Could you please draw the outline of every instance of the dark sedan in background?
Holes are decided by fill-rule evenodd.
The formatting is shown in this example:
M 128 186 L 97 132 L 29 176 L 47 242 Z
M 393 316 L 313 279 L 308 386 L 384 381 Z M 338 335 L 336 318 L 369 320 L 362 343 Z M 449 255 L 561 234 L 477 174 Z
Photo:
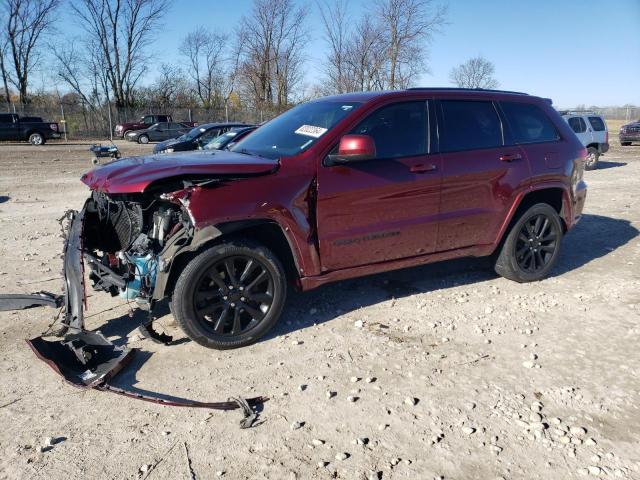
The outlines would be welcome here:
M 241 127 L 232 129 L 213 139 L 202 148 L 205 150 L 224 150 L 241 140 L 259 127 L 257 126 L 252 126 L 248 127 Z
M 200 125 L 192 129 L 187 133 L 177 138 L 160 143 L 154 147 L 154 153 L 167 153 L 196 150 L 202 147 L 218 136 L 234 128 L 251 126 L 243 123 L 233 122 L 227 123 L 209 123 Z
M 186 124 L 175 122 L 159 122 L 146 129 L 128 132 L 125 136 L 126 140 L 140 143 L 141 144 L 146 144 L 151 141 L 155 142 L 159 142 L 170 139 L 173 139 L 188 132 L 192 127 Z
M 640 120 L 627 124 L 621 127 L 619 134 L 619 139 L 622 146 L 628 146 L 632 144 L 632 142 L 636 142 L 640 143 Z

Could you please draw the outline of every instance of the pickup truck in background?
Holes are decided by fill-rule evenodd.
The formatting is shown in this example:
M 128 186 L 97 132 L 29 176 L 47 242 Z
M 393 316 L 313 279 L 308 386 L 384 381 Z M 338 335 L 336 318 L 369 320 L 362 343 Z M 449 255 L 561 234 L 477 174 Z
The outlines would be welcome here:
M 139 122 L 126 122 L 115 126 L 115 135 L 119 137 L 126 138 L 126 135 L 130 132 L 146 129 L 157 123 L 168 123 L 173 122 L 172 115 L 161 115 L 149 114 L 151 115 L 146 115 L 140 118 Z M 198 125 L 196 122 L 179 122 L 192 128 Z
M 41 145 L 45 144 L 46 140 L 60 138 L 61 134 L 57 123 L 47 122 L 43 122 L 41 118 L 37 117 L 28 117 L 20 118 L 18 114 L 0 114 L 0 141 L 27 141 L 33 145 Z

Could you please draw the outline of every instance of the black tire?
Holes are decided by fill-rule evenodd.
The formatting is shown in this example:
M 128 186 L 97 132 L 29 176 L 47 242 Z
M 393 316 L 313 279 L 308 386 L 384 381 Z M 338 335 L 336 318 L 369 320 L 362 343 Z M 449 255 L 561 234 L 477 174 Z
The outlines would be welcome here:
M 178 324 L 189 338 L 203 346 L 215 349 L 231 349 L 250 345 L 266 334 L 280 318 L 286 300 L 286 279 L 285 272 L 280 262 L 270 250 L 256 243 L 245 240 L 234 240 L 211 247 L 192 259 L 180 274 L 173 292 L 171 309 Z
M 585 161 L 585 165 L 584 166 L 585 170 L 594 170 L 598 168 L 598 164 L 600 153 L 597 148 L 593 147 L 589 147 L 587 150 L 587 157 Z
M 555 265 L 559 254 L 563 231 L 563 224 L 556 210 L 548 204 L 540 203 L 534 205 L 524 212 L 511 228 L 507 235 L 497 256 L 494 268 L 497 273 L 506 278 L 520 283 L 538 281 L 544 279 Z
M 621 142 L 621 146 L 629 146 L 633 143 L 631 142 Z
M 138 140 L 137 140 L 139 144 L 148 144 L 149 142 L 149 138 L 147 135 L 143 134 L 138 136 Z
M 28 139 L 29 143 L 35 146 L 40 146 L 45 144 L 46 142 L 45 136 L 38 132 L 34 132 L 30 134 Z

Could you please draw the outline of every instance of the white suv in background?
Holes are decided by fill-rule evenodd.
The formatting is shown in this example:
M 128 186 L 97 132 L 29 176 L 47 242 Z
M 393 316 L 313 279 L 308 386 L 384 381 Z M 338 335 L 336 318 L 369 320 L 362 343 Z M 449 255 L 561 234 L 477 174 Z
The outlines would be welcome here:
M 605 121 L 603 117 L 592 111 L 575 110 L 571 111 L 560 111 L 562 118 L 567 122 L 581 142 L 588 149 L 588 156 L 585 165 L 585 170 L 593 170 L 597 168 L 598 164 L 599 156 L 605 153 L 609 150 L 608 135 L 608 129 Z

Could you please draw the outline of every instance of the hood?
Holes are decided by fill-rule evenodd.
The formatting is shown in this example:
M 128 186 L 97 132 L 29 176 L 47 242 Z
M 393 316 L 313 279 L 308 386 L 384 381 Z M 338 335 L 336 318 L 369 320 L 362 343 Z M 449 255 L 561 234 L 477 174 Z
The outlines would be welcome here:
M 156 181 L 182 177 L 186 179 L 190 177 L 201 178 L 225 176 L 254 176 L 274 172 L 280 166 L 277 160 L 226 151 L 199 151 L 180 155 L 164 154 L 126 158 L 114 161 L 92 170 L 83 175 L 81 180 L 93 190 L 112 194 L 135 193 L 141 193 Z

